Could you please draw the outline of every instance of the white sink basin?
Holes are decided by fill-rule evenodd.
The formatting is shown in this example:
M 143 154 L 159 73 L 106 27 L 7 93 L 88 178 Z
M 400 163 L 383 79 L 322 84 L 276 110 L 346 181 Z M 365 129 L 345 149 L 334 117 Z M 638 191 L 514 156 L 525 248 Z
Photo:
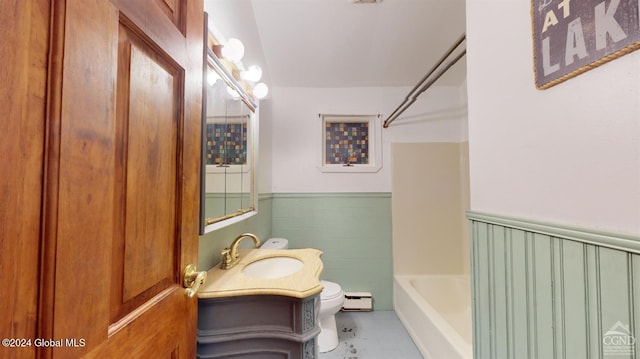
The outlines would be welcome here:
M 297 272 L 303 268 L 303 262 L 295 258 L 283 256 L 278 256 L 276 257 L 271 257 L 255 261 L 247 265 L 243 268 L 242 273 L 247 276 L 260 279 L 275 279 L 287 276 Z

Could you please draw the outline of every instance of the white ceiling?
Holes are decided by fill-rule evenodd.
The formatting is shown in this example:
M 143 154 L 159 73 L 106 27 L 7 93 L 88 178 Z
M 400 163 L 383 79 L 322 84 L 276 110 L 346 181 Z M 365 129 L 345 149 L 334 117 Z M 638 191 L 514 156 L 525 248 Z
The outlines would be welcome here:
M 205 8 L 218 34 L 227 38 L 236 37 L 245 44 L 245 56 L 242 61 L 245 66 L 257 64 L 263 68 L 265 82 L 272 86 L 313 87 L 345 87 L 414 86 L 444 54 L 465 31 L 465 0 L 387 0 L 374 4 L 355 4 L 350 0 L 204 0 Z M 459 85 L 464 81 L 466 65 L 464 59 L 453 66 L 435 85 Z

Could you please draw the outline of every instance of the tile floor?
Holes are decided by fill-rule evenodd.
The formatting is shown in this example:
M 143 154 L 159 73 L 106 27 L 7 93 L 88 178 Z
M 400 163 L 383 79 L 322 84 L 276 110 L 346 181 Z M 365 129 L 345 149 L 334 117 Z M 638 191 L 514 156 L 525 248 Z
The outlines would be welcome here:
M 394 311 L 375 311 L 371 312 L 337 312 L 336 319 L 339 339 L 340 343 L 336 349 L 326 353 L 320 353 L 319 359 L 423 359 L 420 353 Z

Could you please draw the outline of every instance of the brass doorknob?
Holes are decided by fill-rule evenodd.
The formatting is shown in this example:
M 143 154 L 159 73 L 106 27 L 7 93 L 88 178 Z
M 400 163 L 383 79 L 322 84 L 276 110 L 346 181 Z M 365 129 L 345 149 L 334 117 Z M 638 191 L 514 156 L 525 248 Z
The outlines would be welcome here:
M 206 282 L 207 272 L 205 271 L 198 272 L 195 265 L 190 264 L 185 267 L 183 283 L 186 290 L 186 295 L 190 298 L 194 297 L 198 290 L 200 286 Z

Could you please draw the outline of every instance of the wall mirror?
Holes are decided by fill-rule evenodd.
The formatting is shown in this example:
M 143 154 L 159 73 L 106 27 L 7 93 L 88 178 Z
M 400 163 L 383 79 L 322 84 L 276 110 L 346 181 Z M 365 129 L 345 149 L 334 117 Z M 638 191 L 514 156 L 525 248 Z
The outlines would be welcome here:
M 256 167 L 257 125 L 256 105 L 209 46 L 206 46 L 206 59 L 207 67 L 204 72 L 203 106 L 201 196 L 201 235 L 247 218 L 257 213 Z

